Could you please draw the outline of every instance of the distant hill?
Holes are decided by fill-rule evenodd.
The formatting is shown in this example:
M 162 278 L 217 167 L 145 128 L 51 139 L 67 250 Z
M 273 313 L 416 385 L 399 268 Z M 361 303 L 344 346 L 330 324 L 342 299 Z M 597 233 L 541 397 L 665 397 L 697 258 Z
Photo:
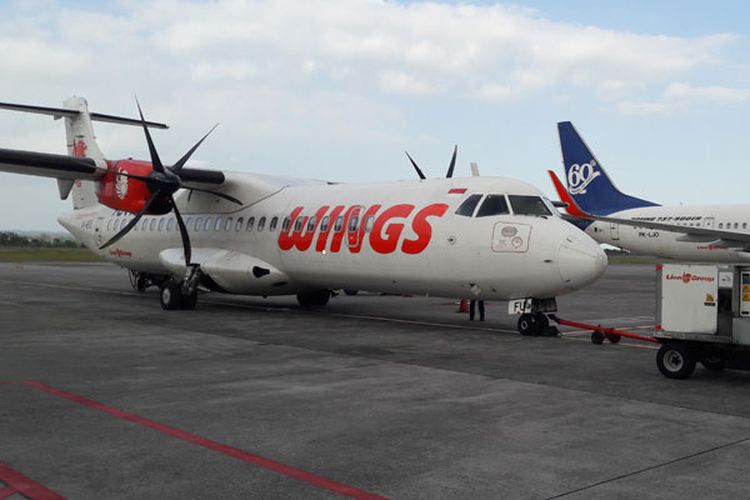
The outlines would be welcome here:
M 77 248 L 83 246 L 66 233 L 52 232 L 12 231 L 0 231 L 0 247 L 6 247 L 27 248 L 31 247 L 42 248 Z

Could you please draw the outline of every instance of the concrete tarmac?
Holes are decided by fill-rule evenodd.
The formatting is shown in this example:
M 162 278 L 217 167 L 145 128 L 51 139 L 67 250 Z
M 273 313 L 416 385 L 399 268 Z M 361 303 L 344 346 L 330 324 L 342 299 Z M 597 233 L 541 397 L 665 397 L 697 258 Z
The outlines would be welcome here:
M 566 330 L 561 338 L 521 337 L 504 303 L 487 305 L 487 322 L 469 322 L 450 299 L 369 295 L 337 296 L 322 310 L 299 309 L 293 297 L 266 299 L 210 294 L 201 297 L 196 311 L 162 311 L 155 288 L 142 295 L 131 290 L 125 271 L 107 264 L 0 264 L 0 496 L 19 490 L 19 479 L 69 498 L 334 498 L 338 496 L 408 498 L 743 498 L 750 489 L 750 373 L 736 371 L 710 372 L 700 367 L 687 381 L 667 380 L 656 371 L 654 346 L 624 339 L 620 344 L 591 345 L 588 333 Z M 654 324 L 654 266 L 612 266 L 600 281 L 588 289 L 559 298 L 560 317 L 647 332 Z

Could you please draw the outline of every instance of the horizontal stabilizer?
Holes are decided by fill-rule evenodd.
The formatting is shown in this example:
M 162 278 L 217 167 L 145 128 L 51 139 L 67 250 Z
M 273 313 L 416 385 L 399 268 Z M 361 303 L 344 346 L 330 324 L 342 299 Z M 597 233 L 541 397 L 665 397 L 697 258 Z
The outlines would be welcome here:
M 0 171 L 61 179 L 82 180 L 94 180 L 102 171 L 96 167 L 94 159 L 74 157 L 63 155 L 15 150 L 0 149 Z
M 0 109 L 4 109 L 29 113 L 49 115 L 57 119 L 65 117 L 68 118 L 75 118 L 79 116 L 81 112 L 79 110 L 18 104 L 0 102 Z M 97 113 L 89 113 L 91 120 L 137 126 L 142 126 L 141 120 L 137 119 Z M 167 129 L 168 125 L 161 123 L 146 121 L 147 126 L 153 128 Z

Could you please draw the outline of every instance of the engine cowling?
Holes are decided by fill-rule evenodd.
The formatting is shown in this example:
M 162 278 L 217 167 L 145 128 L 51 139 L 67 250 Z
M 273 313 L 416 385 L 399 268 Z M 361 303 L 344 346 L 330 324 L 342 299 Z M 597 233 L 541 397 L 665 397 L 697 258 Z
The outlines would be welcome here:
M 97 183 L 97 195 L 99 202 L 113 209 L 133 213 L 137 213 L 143 210 L 147 202 L 151 197 L 153 193 L 144 181 L 128 177 L 122 174 L 136 175 L 146 177 L 152 172 L 153 168 L 150 162 L 129 159 L 116 161 L 107 161 L 108 171 Z M 152 215 L 161 215 L 169 212 L 171 208 L 168 202 L 157 199 L 151 206 L 147 214 Z

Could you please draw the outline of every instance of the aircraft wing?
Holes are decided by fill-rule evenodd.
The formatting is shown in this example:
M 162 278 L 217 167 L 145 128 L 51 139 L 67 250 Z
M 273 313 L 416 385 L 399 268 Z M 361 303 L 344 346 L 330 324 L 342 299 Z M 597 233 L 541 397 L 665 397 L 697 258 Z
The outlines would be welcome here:
M 711 228 L 686 226 L 638 219 L 631 219 L 596 215 L 588 213 L 581 209 L 563 186 L 561 182 L 554 172 L 550 170 L 549 173 L 557 191 L 563 201 L 568 205 L 566 209 L 569 215 L 577 219 L 607 222 L 617 224 L 683 234 L 677 240 L 689 242 L 712 242 L 717 245 L 732 247 L 750 247 L 750 234 Z

